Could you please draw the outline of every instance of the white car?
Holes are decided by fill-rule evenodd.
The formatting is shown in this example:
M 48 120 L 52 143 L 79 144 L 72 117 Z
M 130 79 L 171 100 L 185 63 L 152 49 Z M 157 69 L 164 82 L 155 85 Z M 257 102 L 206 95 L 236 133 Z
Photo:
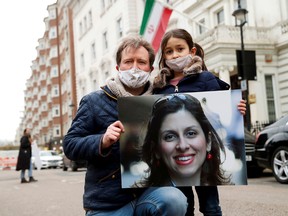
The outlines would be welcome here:
M 60 167 L 60 169 L 63 165 L 63 159 L 56 151 L 50 150 L 44 150 L 39 152 L 40 162 L 39 164 L 39 157 L 37 163 L 37 156 L 33 156 L 32 159 L 33 167 L 36 168 L 40 169 L 44 168 L 55 168 Z M 40 168 L 39 167 L 40 165 Z

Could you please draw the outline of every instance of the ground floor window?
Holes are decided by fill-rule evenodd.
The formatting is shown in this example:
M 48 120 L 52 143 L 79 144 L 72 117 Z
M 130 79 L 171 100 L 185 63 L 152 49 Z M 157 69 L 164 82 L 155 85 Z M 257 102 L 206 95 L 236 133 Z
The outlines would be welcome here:
M 266 94 L 267 98 L 267 104 L 268 112 L 269 122 L 272 122 L 276 120 L 275 106 L 273 84 L 273 75 L 265 75 Z

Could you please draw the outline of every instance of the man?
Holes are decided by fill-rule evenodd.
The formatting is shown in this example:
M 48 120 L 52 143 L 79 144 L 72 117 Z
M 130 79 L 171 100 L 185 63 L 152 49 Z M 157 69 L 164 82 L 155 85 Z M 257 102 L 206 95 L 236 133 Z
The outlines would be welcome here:
M 31 129 L 28 128 L 24 129 L 23 136 L 22 136 L 20 141 L 20 145 L 17 163 L 16 168 L 17 171 L 21 170 L 20 179 L 21 177 L 21 183 L 24 183 L 34 182 L 38 181 L 34 179 L 32 175 L 32 171 L 33 167 L 31 158 L 32 156 L 32 152 L 31 147 L 32 141 L 31 137 L 30 130 Z M 29 170 L 28 174 L 29 180 L 28 182 L 25 178 L 25 170 L 27 169 Z
M 184 216 L 187 208 L 187 200 L 183 193 L 176 188 L 168 187 L 141 189 L 121 189 L 121 182 L 120 157 L 120 145 L 119 140 L 121 135 L 125 130 L 122 124 L 118 119 L 117 98 L 122 97 L 141 95 L 150 95 L 152 91 L 152 86 L 149 79 L 155 58 L 155 54 L 153 49 L 149 43 L 138 37 L 129 37 L 124 39 L 118 48 L 116 55 L 116 68 L 119 72 L 117 76 L 107 80 L 107 85 L 100 90 L 89 94 L 82 98 L 77 114 L 66 136 L 65 136 L 63 145 L 65 154 L 70 160 L 84 159 L 88 161 L 88 166 L 85 181 L 84 201 L 83 201 L 87 216 L 99 215 L 104 216 L 109 215 L 123 215 L 127 216 L 140 215 L 171 215 Z

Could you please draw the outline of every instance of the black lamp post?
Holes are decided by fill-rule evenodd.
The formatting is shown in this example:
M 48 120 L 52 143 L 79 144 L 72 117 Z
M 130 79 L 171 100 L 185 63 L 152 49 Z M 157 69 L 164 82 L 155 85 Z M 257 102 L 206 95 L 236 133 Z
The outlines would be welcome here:
M 243 31 L 243 26 L 247 23 L 246 16 L 246 15 L 248 12 L 246 9 L 242 8 L 241 7 L 240 0 L 238 0 L 238 9 L 235 10 L 232 14 L 235 18 L 235 26 L 240 28 L 241 46 L 241 61 L 242 65 L 241 65 L 243 77 L 239 77 L 240 81 L 241 79 L 241 86 L 244 86 L 243 93 L 243 97 L 247 102 L 246 113 L 245 118 L 246 116 L 246 126 L 249 131 L 251 127 L 250 112 L 250 105 L 248 100 L 249 92 L 249 88 L 247 78 L 247 73 L 245 65 L 245 54 L 244 50 Z

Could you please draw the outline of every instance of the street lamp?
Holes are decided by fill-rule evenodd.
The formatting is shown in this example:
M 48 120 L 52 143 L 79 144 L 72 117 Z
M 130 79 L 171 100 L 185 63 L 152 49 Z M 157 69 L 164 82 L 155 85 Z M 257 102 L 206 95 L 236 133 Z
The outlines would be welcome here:
M 243 91 L 243 96 L 246 101 L 247 101 L 246 114 L 246 126 L 249 131 L 251 127 L 250 125 L 251 123 L 250 116 L 250 107 L 248 99 L 249 93 L 249 88 L 247 80 L 248 76 L 245 65 L 246 61 L 245 60 L 244 43 L 243 38 L 243 26 L 247 23 L 246 16 L 246 15 L 248 12 L 246 9 L 242 8 L 241 7 L 240 0 L 238 0 L 238 9 L 235 10 L 232 14 L 235 18 L 235 26 L 240 28 L 241 48 L 241 67 L 237 67 L 239 68 L 237 69 L 242 68 L 242 76 L 244 77 L 238 77 L 241 81 L 241 88 Z M 239 75 L 239 70 L 238 73 Z

